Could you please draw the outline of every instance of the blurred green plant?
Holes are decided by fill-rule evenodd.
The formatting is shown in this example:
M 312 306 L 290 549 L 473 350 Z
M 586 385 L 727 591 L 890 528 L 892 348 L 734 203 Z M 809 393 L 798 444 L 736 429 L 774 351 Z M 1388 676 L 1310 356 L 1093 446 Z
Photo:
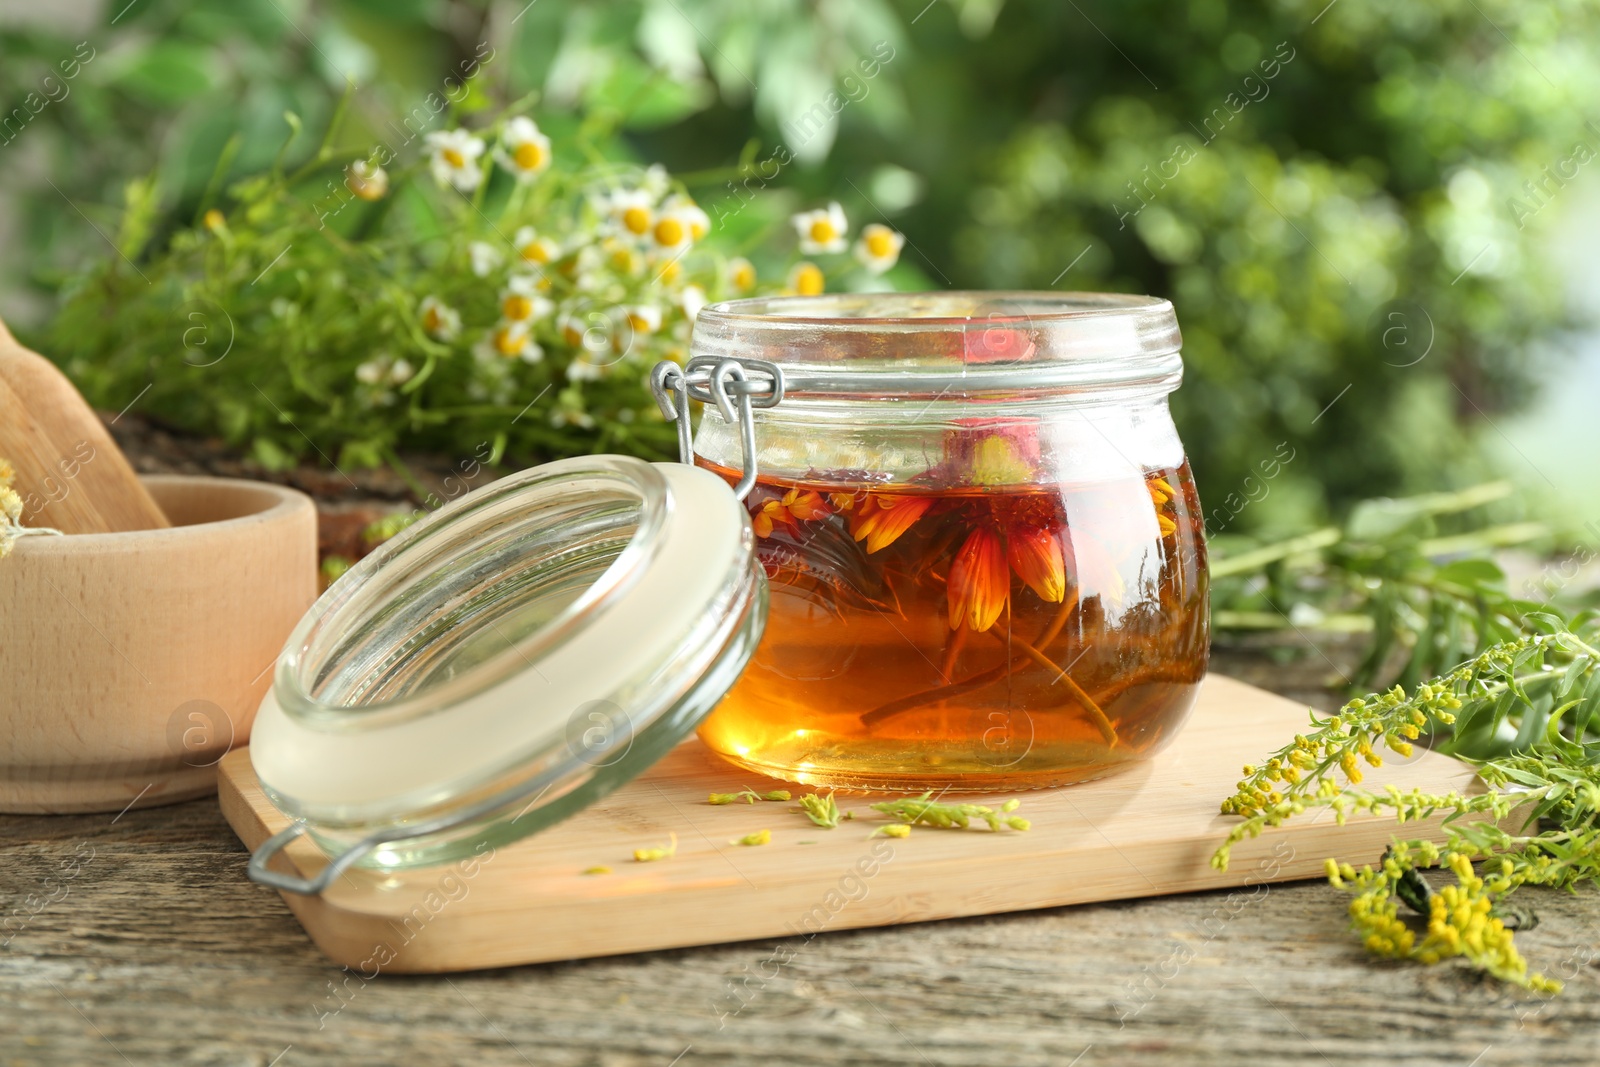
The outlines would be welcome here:
M 1185 339 L 1186 384 L 1174 397 L 1175 413 L 1207 500 L 1237 488 L 1279 440 L 1291 441 L 1304 458 L 1286 472 L 1271 501 L 1241 518 L 1245 526 L 1295 528 L 1378 491 L 1462 486 L 1487 470 L 1470 445 L 1470 430 L 1527 399 L 1541 369 L 1530 344 L 1563 323 L 1562 287 L 1537 244 L 1555 209 L 1527 225 L 1528 181 L 1541 186 L 1532 203 L 1550 203 L 1566 183 L 1547 176 L 1581 144 L 1600 152 L 1600 135 L 1585 124 L 1584 104 L 1600 90 L 1600 3 L 1575 0 L 1533 10 L 1506 0 L 1446 0 L 1404 5 L 1316 0 L 1133 2 L 1079 9 L 1039 1 L 1008 4 L 989 38 L 1013 81 L 1034 88 L 1034 118 L 997 145 L 962 206 L 968 221 L 950 236 L 955 282 L 1158 292 L 1176 302 Z M 941 246 L 913 216 L 903 226 L 931 257 Z M 955 214 L 948 192 L 920 210 Z
M 297 115 L 285 115 L 292 133 L 270 171 L 206 193 L 198 225 L 177 231 L 163 249 L 146 254 L 154 205 L 145 183 L 133 183 L 117 240 L 120 255 L 71 282 L 51 336 L 53 350 L 74 352 L 66 367 L 92 399 L 111 407 L 138 396 L 143 410 L 178 427 L 223 436 L 272 470 L 319 458 L 342 468 L 392 464 L 404 473 L 400 449 L 464 454 L 493 467 L 509 451 L 520 460 L 610 450 L 665 458 L 677 440 L 650 393 L 647 374 L 658 359 L 685 360 L 691 322 L 705 302 L 757 290 L 757 268 L 710 240 L 710 219 L 663 168 L 608 164 L 580 135 L 573 149 L 590 164 L 552 166 L 552 140 L 514 106 L 470 129 L 449 125 L 426 133 L 419 158 L 387 143 L 341 151 L 337 112 L 319 146 L 293 171 L 285 166 L 301 128 Z M 795 216 L 799 248 L 821 260 L 836 277 L 872 277 L 894 263 L 898 234 L 865 226 L 852 254 L 847 221 L 835 206 Z M 800 259 L 784 282 L 792 290 L 820 293 L 827 280 L 822 266 Z M 448 94 L 452 105 L 469 110 L 475 63 Z M 888 255 L 869 255 L 874 237 L 891 248 Z
M 1545 523 L 1524 521 L 1492 522 L 1490 507 L 1513 493 L 1510 483 L 1494 482 L 1459 490 L 1396 499 L 1376 498 L 1357 503 L 1344 522 L 1265 542 L 1245 535 L 1222 535 L 1212 539 L 1213 625 L 1220 631 L 1293 631 L 1313 643 L 1317 632 L 1360 636 L 1366 651 L 1348 683 L 1353 693 L 1395 685 L 1412 686 L 1523 632 L 1526 617 L 1550 609 L 1549 601 L 1512 596 L 1492 553 L 1505 547 L 1550 543 L 1552 531 Z
M 361 86 L 347 120 L 358 143 L 403 120 L 463 58 L 494 48 L 482 93 L 499 102 L 541 91 L 541 119 L 561 146 L 582 137 L 604 159 L 664 161 L 716 218 L 715 202 L 754 185 L 767 198 L 727 223 L 732 248 L 802 204 L 839 192 L 852 219 L 891 222 L 910 237 L 895 284 L 1135 290 L 1173 297 L 1185 332 L 1187 379 L 1174 408 L 1207 501 L 1233 493 L 1281 441 L 1302 456 L 1238 523 L 1241 530 L 1303 529 L 1374 493 L 1460 487 L 1483 477 L 1471 430 L 1525 400 L 1541 371 L 1530 345 L 1563 325 L 1561 288 L 1538 252 L 1542 232 L 1559 222 L 1567 172 L 1600 146 L 1582 111 L 1600 84 L 1600 0 L 1566 0 L 1527 11 L 1510 0 L 1434 0 L 1414 6 L 1363 0 L 1196 0 L 1060 5 L 1048 0 L 834 0 L 736 5 L 723 0 L 408 0 L 146 0 L 81 32 L 0 29 L 0 92 L 16 101 L 87 38 L 97 56 L 0 156 L 37 160 L 6 192 L 21 200 L 22 256 L 41 292 L 52 293 L 98 238 L 63 196 L 108 234 L 127 177 L 142 174 L 150 249 L 192 220 L 229 136 L 241 133 L 225 182 L 269 166 L 285 109 L 319 129 L 347 76 Z M 895 57 L 869 79 L 860 64 L 875 54 Z M 780 142 L 794 162 L 762 169 Z

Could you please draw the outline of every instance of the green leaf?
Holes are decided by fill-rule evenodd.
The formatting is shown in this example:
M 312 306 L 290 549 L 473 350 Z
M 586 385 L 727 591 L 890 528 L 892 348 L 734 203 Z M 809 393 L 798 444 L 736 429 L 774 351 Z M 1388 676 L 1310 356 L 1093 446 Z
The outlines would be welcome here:
M 215 85 L 214 68 L 215 60 L 213 51 L 195 44 L 166 40 L 158 40 L 132 53 L 129 62 L 119 70 L 111 84 L 139 100 L 158 106 L 173 106 L 199 97 L 211 91 Z
M 1503 583 L 1505 576 L 1501 568 L 1488 559 L 1463 559 L 1454 561 L 1436 570 L 1435 577 L 1442 580 L 1468 586 Z

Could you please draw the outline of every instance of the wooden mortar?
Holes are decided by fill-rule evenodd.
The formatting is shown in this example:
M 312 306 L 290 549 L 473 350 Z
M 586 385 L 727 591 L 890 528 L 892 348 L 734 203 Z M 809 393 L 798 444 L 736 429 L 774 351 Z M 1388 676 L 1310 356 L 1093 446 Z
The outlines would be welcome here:
M 298 491 L 262 482 L 186 476 L 147 476 L 143 481 L 173 524 L 170 528 L 130 532 L 22 538 L 0 568 L 0 811 L 18 813 L 115 812 L 197 797 L 215 791 L 216 764 L 229 748 L 244 744 L 281 647 L 317 594 L 316 511 L 311 499 Z

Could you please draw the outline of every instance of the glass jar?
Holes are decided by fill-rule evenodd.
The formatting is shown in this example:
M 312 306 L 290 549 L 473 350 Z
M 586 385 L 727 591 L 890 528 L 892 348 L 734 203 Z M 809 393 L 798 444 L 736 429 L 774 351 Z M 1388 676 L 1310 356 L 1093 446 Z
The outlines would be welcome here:
M 751 527 L 733 494 L 705 470 L 620 456 L 567 459 L 521 472 L 458 498 L 381 545 L 324 593 L 289 638 L 253 727 L 250 756 L 264 793 L 294 823 L 260 848 L 249 866 L 252 879 L 293 892 L 316 893 L 349 866 L 396 868 L 449 862 L 515 840 L 559 821 L 639 774 L 686 737 L 737 677 L 763 632 L 766 584 L 754 560 Z M 311 880 L 268 870 L 273 854 L 304 832 L 335 860 Z
M 771 591 L 766 635 L 737 685 L 699 728 L 701 739 L 724 757 L 754 772 L 815 785 L 874 790 L 988 790 L 1054 786 L 1098 777 L 1148 757 L 1171 740 L 1193 706 L 1209 657 L 1208 583 L 1200 504 L 1166 401 L 1181 379 L 1180 336 L 1171 303 L 1161 299 L 1119 295 L 946 292 L 742 300 L 705 308 L 695 324 L 691 364 L 770 364 L 782 371 L 781 401 L 753 411 L 757 480 L 745 500 Z M 694 463 L 739 482 L 748 433 L 728 409 L 709 404 L 693 445 Z

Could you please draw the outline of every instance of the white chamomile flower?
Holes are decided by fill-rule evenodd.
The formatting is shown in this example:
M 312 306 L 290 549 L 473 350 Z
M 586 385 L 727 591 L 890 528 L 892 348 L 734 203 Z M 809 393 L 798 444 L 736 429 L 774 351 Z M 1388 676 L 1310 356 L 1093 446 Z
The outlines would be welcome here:
M 649 165 L 639 182 L 641 190 L 648 194 L 653 202 L 658 201 L 665 195 L 670 187 L 671 178 L 665 167 L 658 163 Z
M 654 281 L 662 286 L 670 288 L 680 281 L 683 273 L 682 262 L 683 255 L 687 252 L 686 248 L 674 253 L 668 252 L 651 257 L 651 267 Z
M 351 192 L 363 200 L 374 201 L 381 199 L 386 195 L 389 187 L 389 177 L 382 167 L 371 164 L 364 160 L 358 160 L 351 163 L 346 170 L 345 183 Z
M 481 183 L 482 175 L 477 162 L 485 149 L 485 142 L 467 130 L 457 129 L 446 131 L 434 131 L 426 134 L 425 145 L 429 153 L 429 163 L 433 176 L 442 186 L 447 185 L 465 193 L 473 191 Z
M 557 320 L 557 328 L 564 342 L 575 349 L 585 347 L 586 331 L 586 326 L 582 317 L 570 309 L 562 311 Z
M 409 362 L 403 359 L 396 360 L 386 355 L 380 355 L 359 364 L 355 371 L 356 380 L 369 388 L 362 393 L 368 404 L 387 405 L 394 403 L 395 395 L 388 387 L 392 385 L 402 385 L 414 376 L 414 369 Z
M 798 233 L 800 251 L 805 255 L 828 254 L 842 252 L 847 248 L 846 236 L 848 224 L 841 207 L 837 202 L 832 202 L 828 208 L 798 213 L 791 217 L 791 221 Z
M 628 306 L 621 309 L 630 328 L 637 334 L 651 334 L 661 329 L 662 311 L 659 306 L 646 304 Z
M 703 288 L 698 285 L 691 284 L 684 287 L 679 296 L 679 303 L 688 321 L 694 321 L 707 302 L 707 296 Z
M 561 256 L 561 246 L 551 238 L 538 235 L 537 231 L 531 226 L 518 228 L 513 239 L 513 244 L 522 260 L 543 265 L 549 264 Z
M 565 372 L 568 379 L 572 381 L 590 381 L 599 380 L 602 376 L 602 371 L 600 367 L 586 359 L 574 359 L 568 365 Z
M 536 123 L 524 116 L 516 116 L 507 123 L 495 153 L 496 161 L 520 181 L 529 181 L 548 168 L 552 159 L 550 139 L 540 131 Z
M 753 290 L 757 282 L 757 275 L 755 267 L 747 258 L 737 257 L 729 261 L 726 268 L 726 280 L 731 289 L 740 293 L 747 293 Z
M 433 295 L 427 295 L 420 304 L 421 325 L 426 333 L 440 341 L 452 341 L 459 335 L 461 328 L 461 317 L 458 311 L 449 307 Z
M 620 240 L 611 239 L 607 242 L 604 250 L 607 263 L 614 273 L 628 277 L 635 277 L 642 273 L 648 263 L 645 257 L 633 246 Z
M 689 227 L 691 240 L 698 241 L 703 239 L 710 233 L 711 223 L 708 215 L 690 198 L 681 194 L 672 194 L 662 204 L 662 212 L 673 214 L 685 221 Z
M 528 323 L 503 321 L 483 337 L 474 349 L 475 356 L 481 360 L 492 362 L 499 360 L 519 359 L 530 364 L 537 363 L 543 359 L 543 350 L 532 337 Z
M 657 248 L 670 253 L 681 253 L 689 249 L 693 241 L 691 222 L 687 214 L 679 210 L 664 209 L 659 213 L 649 234 Z
M 475 241 L 470 243 L 468 250 L 472 272 L 479 277 L 486 277 L 504 262 L 504 256 L 498 248 L 486 242 Z
M 654 223 L 654 197 L 642 189 L 627 189 L 614 191 L 608 199 L 608 214 L 612 227 L 617 234 L 639 239 L 650 233 Z
M 801 261 L 792 268 L 786 279 L 787 290 L 792 293 L 805 296 L 819 295 L 825 291 L 825 275 L 819 267 L 808 261 Z
M 528 275 L 515 275 L 508 279 L 507 284 L 500 297 L 500 310 L 505 320 L 517 323 L 530 323 L 545 318 L 554 308 L 554 303 L 539 292 L 548 285 L 547 279 Z
M 882 274 L 896 264 L 905 241 L 905 236 L 882 224 L 873 223 L 864 227 L 854 247 L 855 258 L 872 274 Z

